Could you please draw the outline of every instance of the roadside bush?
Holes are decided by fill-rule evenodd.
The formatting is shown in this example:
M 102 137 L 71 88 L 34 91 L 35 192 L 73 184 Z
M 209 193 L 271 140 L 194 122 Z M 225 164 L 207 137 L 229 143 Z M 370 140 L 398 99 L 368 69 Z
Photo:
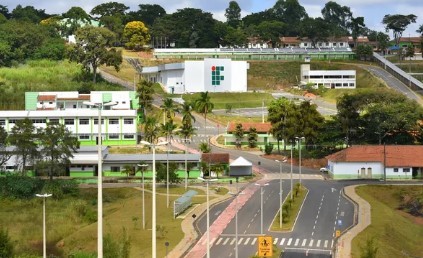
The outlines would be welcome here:
M 266 155 L 270 155 L 272 153 L 274 146 L 272 143 L 267 143 L 265 146 L 264 151 Z
M 71 180 L 63 180 L 58 179 L 54 180 L 48 180 L 44 182 L 44 186 L 42 190 L 43 193 L 49 193 L 53 194 L 52 198 L 57 199 L 62 199 L 65 194 L 69 194 L 74 196 L 76 195 L 78 191 L 77 184 L 75 181 Z
M 36 178 L 32 178 L 24 176 L 14 175 L 3 177 L 0 178 L 0 196 L 4 197 L 11 198 L 25 199 L 34 197 L 35 194 L 40 192 L 43 186 L 43 180 Z
M 14 246 L 13 248 L 12 242 L 10 238 L 7 230 L 1 229 L 0 230 L 0 258 L 6 258 L 13 257 L 13 252 Z
M 104 238 L 104 258 L 129 258 L 130 256 L 130 238 L 129 238 L 125 228 L 122 228 L 122 233 L 119 239 L 116 239 L 116 236 L 111 236 L 113 235 L 107 234 Z

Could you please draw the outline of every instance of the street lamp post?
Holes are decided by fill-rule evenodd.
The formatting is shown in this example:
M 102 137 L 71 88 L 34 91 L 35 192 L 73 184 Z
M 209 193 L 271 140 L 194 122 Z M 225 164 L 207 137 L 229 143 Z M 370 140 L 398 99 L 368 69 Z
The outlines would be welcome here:
M 143 229 L 145 229 L 145 191 L 144 176 L 144 172 L 146 171 L 142 171 L 142 201 L 143 205 L 142 210 L 142 219 Z M 138 164 L 139 167 L 142 167 L 142 169 L 148 167 L 148 164 Z
M 255 183 L 257 184 L 254 184 L 260 187 L 261 203 L 260 214 L 261 212 L 261 225 L 260 234 L 263 235 L 263 193 L 264 195 L 263 187 L 269 185 L 268 183 L 262 184 Z
M 101 112 L 104 107 L 117 105 L 117 102 L 99 103 L 95 103 L 86 101 L 82 103 L 85 105 L 98 108 L 98 144 L 97 142 L 98 148 L 98 170 L 97 168 L 98 180 L 98 224 L 97 239 L 98 257 L 101 258 L 103 257 L 103 205 L 102 194 L 103 196 L 102 190 L 103 186 L 102 181 L 103 181 L 102 176 L 102 134 L 101 129 L 102 131 L 102 125 Z
M 150 146 L 152 149 L 153 154 L 152 157 L 153 166 L 152 177 L 152 258 L 156 258 L 156 174 L 155 155 L 155 149 L 157 146 L 164 145 L 168 144 L 168 142 L 160 142 L 156 144 L 147 142 L 145 141 L 141 141 L 142 144 Z
M 290 169 L 290 179 L 291 183 L 290 188 L 290 197 L 292 201 L 293 198 L 293 145 L 295 144 L 291 143 L 291 152 Z
M 43 258 L 45 258 L 47 257 L 46 248 L 46 215 L 45 206 L 46 198 L 50 197 L 53 195 L 51 194 L 43 193 L 45 194 L 36 194 L 37 197 L 43 198 Z
M 210 258 L 210 226 L 209 205 L 209 183 L 212 182 L 217 181 L 217 179 L 206 179 L 199 177 L 198 179 L 206 183 L 206 192 L 207 218 L 207 226 L 206 224 L 207 230 L 207 258 Z M 210 173 L 209 176 L 210 178 Z
M 294 137 L 297 139 L 299 151 L 299 180 L 300 186 L 302 182 L 301 179 L 301 171 L 302 173 L 301 169 L 302 171 L 301 167 L 302 169 L 301 162 L 301 144 L 303 139 L 305 139 L 305 137 Z
M 280 198 L 280 222 L 279 220 L 280 227 L 282 230 L 283 220 L 283 212 L 282 208 L 283 198 L 283 188 L 282 183 L 283 185 L 282 178 L 282 162 L 284 163 L 288 160 L 284 159 L 283 161 L 278 160 L 274 160 L 279 163 L 280 173 L 280 194 L 279 192 Z
M 230 194 L 235 196 L 235 211 L 236 209 L 235 218 L 235 254 L 235 258 L 238 258 L 238 214 L 238 196 L 243 193 L 239 193 L 238 184 L 238 177 L 236 177 L 236 193 L 230 193 Z

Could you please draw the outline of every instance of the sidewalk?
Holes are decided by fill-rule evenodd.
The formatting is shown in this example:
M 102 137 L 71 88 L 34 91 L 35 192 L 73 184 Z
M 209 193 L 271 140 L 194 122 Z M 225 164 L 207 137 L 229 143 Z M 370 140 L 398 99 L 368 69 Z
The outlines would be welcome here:
M 351 186 L 344 187 L 344 193 L 357 204 L 358 211 L 356 211 L 358 214 L 358 219 L 357 224 L 340 237 L 337 242 L 336 250 L 336 258 L 351 258 L 351 245 L 352 239 L 371 224 L 371 207 L 369 203 L 357 195 L 355 191 L 356 185 Z

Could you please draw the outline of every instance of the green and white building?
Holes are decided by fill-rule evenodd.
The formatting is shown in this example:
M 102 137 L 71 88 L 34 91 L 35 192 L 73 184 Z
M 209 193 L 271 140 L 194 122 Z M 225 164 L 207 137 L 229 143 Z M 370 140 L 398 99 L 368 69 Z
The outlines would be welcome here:
M 10 132 L 17 120 L 21 120 L 27 118 L 33 121 L 35 127 L 40 128 L 45 127 L 47 123 L 56 123 L 63 124 L 72 132 L 77 136 L 82 146 L 87 145 L 96 145 L 98 134 L 98 118 L 99 112 L 98 108 L 83 104 L 86 102 L 99 103 L 116 102 L 115 106 L 105 106 L 101 112 L 102 119 L 102 139 L 104 145 L 135 145 L 137 142 L 137 126 L 139 118 L 137 113 L 138 101 L 135 92 L 127 91 L 93 91 L 89 94 L 80 94 L 77 92 L 72 91 L 70 92 L 27 92 L 25 95 L 25 110 L 15 111 L 0 111 L 0 125 Z

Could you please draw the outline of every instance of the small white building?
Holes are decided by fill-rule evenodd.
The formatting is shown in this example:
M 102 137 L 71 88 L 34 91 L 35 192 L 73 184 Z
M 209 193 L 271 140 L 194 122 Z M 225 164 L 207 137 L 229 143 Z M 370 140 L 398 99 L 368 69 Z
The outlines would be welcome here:
M 201 92 L 247 92 L 247 71 L 250 65 L 245 61 L 233 61 L 230 59 L 221 59 L 212 58 L 199 61 L 186 61 L 182 63 L 176 63 L 168 64 L 152 67 L 143 67 L 142 76 L 147 80 L 160 83 L 166 92 L 174 94 Z
M 356 89 L 356 70 L 310 70 L 310 64 L 301 64 L 301 71 L 300 75 L 301 79 L 301 83 L 306 84 L 313 84 L 317 88 L 321 86 L 326 88 L 337 89 Z
M 382 179 L 386 177 L 388 179 L 402 179 L 421 178 L 423 174 L 423 146 L 419 145 L 390 145 L 386 146 L 380 145 L 359 145 L 352 146 L 343 150 L 330 155 L 325 158 L 328 160 L 328 173 L 335 179 Z

